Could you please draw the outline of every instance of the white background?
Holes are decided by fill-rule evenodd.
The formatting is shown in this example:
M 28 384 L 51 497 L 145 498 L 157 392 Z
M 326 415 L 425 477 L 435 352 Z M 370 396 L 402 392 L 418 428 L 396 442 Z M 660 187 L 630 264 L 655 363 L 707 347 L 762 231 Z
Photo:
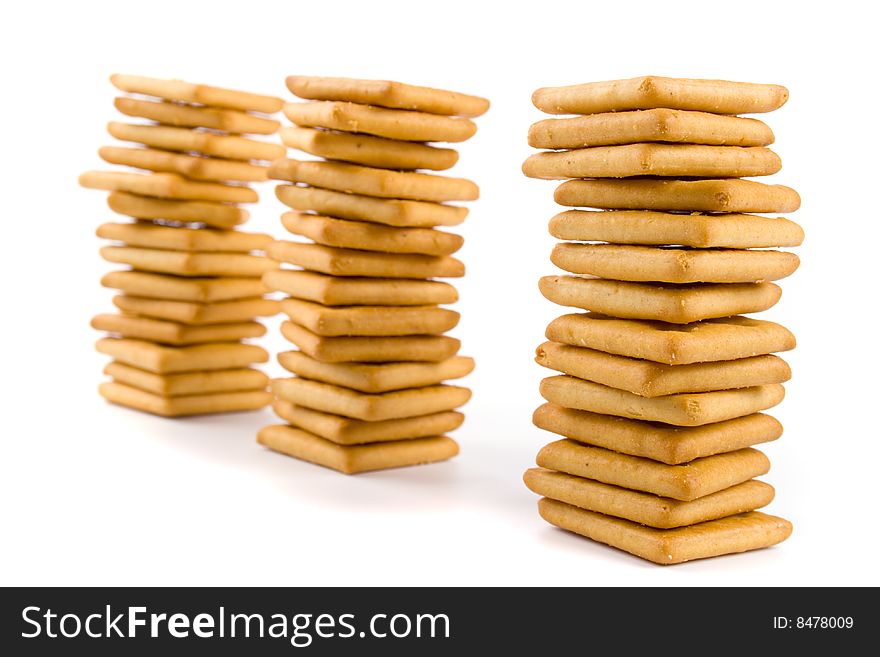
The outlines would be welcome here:
M 0 578 L 1 584 L 460 585 L 877 585 L 877 486 L 880 446 L 877 424 L 877 260 L 877 24 L 866 3 L 677 2 L 412 3 L 177 2 L 21 3 L 5 7 L 0 37 L 3 208 L 2 435 Z M 479 359 L 465 426 L 455 434 L 463 453 L 444 464 L 348 477 L 263 450 L 253 442 L 257 428 L 274 421 L 270 411 L 175 421 L 159 419 L 105 404 L 95 392 L 105 359 L 94 353 L 90 316 L 113 308 L 98 280 L 110 267 L 98 258 L 94 227 L 113 218 L 102 193 L 77 187 L 80 171 L 102 167 L 95 150 L 110 141 L 104 123 L 115 118 L 111 72 L 180 78 L 289 97 L 283 83 L 288 73 L 386 78 L 485 95 L 493 102 L 453 173 L 477 180 L 483 191 L 465 224 L 467 277 L 460 281 L 463 351 Z M 783 301 L 763 317 L 789 325 L 799 338 L 787 398 L 776 413 L 787 428 L 783 439 L 766 447 L 774 468 L 766 478 L 779 492 L 769 511 L 794 521 L 792 539 L 771 550 L 662 568 L 552 528 L 541 520 L 521 477 L 541 445 L 553 438 L 530 425 L 543 370 L 531 361 L 548 320 L 561 313 L 536 290 L 539 276 L 553 272 L 546 222 L 555 212 L 552 183 L 523 178 L 527 126 L 542 117 L 529 101 L 534 88 L 645 74 L 785 83 L 792 95 L 785 108 L 764 117 L 773 127 L 785 168 L 772 180 L 798 188 L 804 205 L 793 217 L 807 229 L 800 271 L 783 282 Z M 248 228 L 283 235 L 271 183 L 265 184 Z M 274 353 L 286 347 L 274 324 L 263 344 Z

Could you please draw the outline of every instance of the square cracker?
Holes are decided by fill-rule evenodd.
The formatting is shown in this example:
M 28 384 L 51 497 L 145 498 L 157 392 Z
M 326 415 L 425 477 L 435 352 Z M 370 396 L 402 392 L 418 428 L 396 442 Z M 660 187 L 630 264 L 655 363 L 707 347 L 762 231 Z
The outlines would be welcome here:
M 396 336 L 441 334 L 454 328 L 458 323 L 460 316 L 458 312 L 436 306 L 371 306 L 363 305 L 336 307 L 323 305 L 298 299 L 283 299 L 281 303 L 281 310 L 297 324 L 306 328 L 317 335 L 330 337 L 341 336 Z
M 273 403 L 273 409 L 280 418 L 305 431 L 342 445 L 350 445 L 420 438 L 441 435 L 458 428 L 464 422 L 464 415 L 456 411 L 448 411 L 412 417 L 371 422 L 344 417 L 294 405 L 289 402 L 276 398 Z
M 284 158 L 274 161 L 269 168 L 268 174 L 270 178 L 348 193 L 374 197 L 443 203 L 449 201 L 476 200 L 479 196 L 479 187 L 468 179 L 405 171 L 395 171 L 338 162 L 320 161 L 302 161 Z
M 79 181 L 82 186 L 87 188 L 114 191 L 173 200 L 183 200 L 238 203 L 255 203 L 259 198 L 256 192 L 248 187 L 215 183 L 191 181 L 175 173 L 138 173 L 118 171 L 88 171 L 80 176 Z
M 209 182 L 261 182 L 269 179 L 267 167 L 246 162 L 220 159 L 139 147 L 127 147 L 107 146 L 99 149 L 98 154 L 106 162 L 150 171 L 177 174 L 191 180 Z
M 257 442 L 276 451 L 348 474 L 430 463 L 448 459 L 458 454 L 458 443 L 445 436 L 437 436 L 399 441 L 393 441 L 364 445 L 342 446 L 299 429 L 285 425 L 271 425 L 259 430 Z
M 715 114 L 739 114 L 768 112 L 780 108 L 788 99 L 788 90 L 780 85 L 705 79 L 674 78 L 655 76 L 643 76 L 628 79 L 587 83 L 567 86 L 540 88 L 533 93 L 532 100 L 537 109 L 554 114 L 592 114 L 609 112 L 663 108 L 709 112 Z
M 379 198 L 293 184 L 284 184 L 276 186 L 276 195 L 281 202 L 295 210 L 315 212 L 324 215 L 353 220 L 365 221 L 400 227 L 422 227 L 451 226 L 461 224 L 468 214 L 468 209 L 464 207 L 430 202 Z
M 703 320 L 764 311 L 775 305 L 781 296 L 781 288 L 771 283 L 700 283 L 679 285 L 623 281 L 575 276 L 548 276 L 540 278 L 539 287 L 545 298 L 559 305 L 575 307 L 621 318 L 653 320 L 682 324 Z
M 267 234 L 204 228 L 199 229 L 158 225 L 141 222 L 132 223 L 103 223 L 96 231 L 96 235 L 101 238 L 125 243 L 127 246 L 182 251 L 247 253 L 252 251 L 263 250 L 271 243 L 272 237 Z
M 570 409 L 546 402 L 533 413 L 533 421 L 535 426 L 579 442 L 634 456 L 644 457 L 671 465 L 680 464 L 702 457 L 733 451 L 778 439 L 783 433 L 782 425 L 773 417 L 759 413 L 697 427 L 680 427 Z
M 551 149 L 579 148 L 651 142 L 700 144 L 723 146 L 766 146 L 774 142 L 774 135 L 769 126 L 758 119 L 726 116 L 703 112 L 675 110 L 658 108 L 640 111 L 612 112 L 559 119 L 545 119 L 534 124 L 529 128 L 528 140 L 530 147 Z
M 254 345 L 231 342 L 206 344 L 186 347 L 169 347 L 141 340 L 121 338 L 104 338 L 97 341 L 96 346 L 97 351 L 110 356 L 116 361 L 158 374 L 170 374 L 187 372 L 221 370 L 243 368 L 255 363 L 263 363 L 268 361 L 268 353 L 263 349 Z
M 266 390 L 269 382 L 268 376 L 258 370 L 250 368 L 179 373 L 162 375 L 130 366 L 120 362 L 112 362 L 104 368 L 104 374 L 110 376 L 116 382 L 164 397 L 173 397 L 214 393 L 257 390 Z
M 465 118 L 456 118 L 411 111 L 384 108 L 346 102 L 318 101 L 303 103 L 288 103 L 283 106 L 283 114 L 297 126 L 329 129 L 352 133 L 361 133 L 398 140 L 418 142 L 463 142 L 473 136 L 477 129 L 476 124 Z
M 176 397 L 163 397 L 118 382 L 110 382 L 99 385 L 99 393 L 110 402 L 138 410 L 166 417 L 172 417 L 256 410 L 267 406 L 271 401 L 271 395 L 264 390 L 256 390 L 189 395 Z
M 770 175 L 778 172 L 782 166 L 780 157 L 770 149 L 762 147 L 719 146 L 684 144 L 634 143 L 624 145 L 602 146 L 536 153 L 529 156 L 522 165 L 522 171 L 528 177 L 552 180 L 562 180 L 570 178 L 627 178 L 639 176 L 726 178 Z
M 406 228 L 392 227 L 370 222 L 354 221 L 301 212 L 287 212 L 282 215 L 282 224 L 291 233 L 305 237 L 319 244 L 327 246 L 390 253 L 417 254 L 439 256 L 450 255 L 460 249 L 464 241 L 459 235 L 429 228 Z
M 473 117 L 480 116 L 489 109 L 489 101 L 484 98 L 451 91 L 384 80 L 371 80 L 330 77 L 300 76 L 288 76 L 286 80 L 287 87 L 295 95 L 303 99 L 342 101 L 398 109 L 417 111 L 443 115 Z
M 206 325 L 189 325 L 181 323 L 123 314 L 99 314 L 92 319 L 91 326 L 97 330 L 110 332 L 126 338 L 151 341 L 169 345 L 184 346 L 216 342 L 229 342 L 263 336 L 266 331 L 265 326 L 256 322 L 225 323 Z
M 771 185 L 743 179 L 661 180 L 646 178 L 618 180 L 611 179 L 569 180 L 558 186 L 554 194 L 555 201 L 561 205 L 590 207 L 617 210 L 638 210 L 743 213 L 756 212 L 761 213 L 794 212 L 800 207 L 800 197 L 794 189 L 781 185 Z
M 549 221 L 549 233 L 560 240 L 605 242 L 619 244 L 654 245 L 678 245 L 697 248 L 763 248 L 800 245 L 804 238 L 804 231 L 798 224 L 783 217 L 767 217 L 744 214 L 728 214 L 710 215 L 694 213 L 683 214 L 636 210 L 587 211 L 583 210 L 569 210 L 558 214 Z
M 279 302 L 273 299 L 266 299 L 261 297 L 240 299 L 215 303 L 201 303 L 149 298 L 126 295 L 118 295 L 113 298 L 114 305 L 126 314 L 176 322 L 189 325 L 205 325 L 246 322 L 257 317 L 267 317 L 277 314 L 280 310 Z
M 182 277 L 136 271 L 114 271 L 103 276 L 100 283 L 105 287 L 121 290 L 129 295 L 157 300 L 165 299 L 196 303 L 214 303 L 248 299 L 262 295 L 268 291 L 259 278 L 235 278 L 231 277 L 215 278 Z
M 774 496 L 774 489 L 768 484 L 754 479 L 688 502 L 613 486 L 596 481 L 540 468 L 531 468 L 524 473 L 524 482 L 529 489 L 539 495 L 597 513 L 621 518 L 643 525 L 664 529 L 685 526 L 755 510 L 769 504 Z
M 342 277 L 301 270 L 285 270 L 267 271 L 263 276 L 263 281 L 268 289 L 283 292 L 293 297 L 330 306 L 345 306 L 363 304 L 389 306 L 404 306 L 450 304 L 458 301 L 458 293 L 452 285 L 444 282 L 426 280 L 361 277 Z
M 299 351 L 286 351 L 278 354 L 278 361 L 284 368 L 292 373 L 305 378 L 353 389 L 366 393 L 379 393 L 402 389 L 436 385 L 446 380 L 460 378 L 469 374 L 474 369 L 474 360 L 468 357 L 456 356 L 436 363 L 422 362 L 404 362 L 377 364 L 359 363 L 322 363 Z M 445 428 L 441 433 L 449 430 Z
M 114 74 L 110 76 L 111 83 L 119 90 L 130 93 L 158 97 L 166 100 L 246 111 L 262 112 L 271 114 L 280 111 L 284 101 L 277 97 L 246 92 L 208 85 L 191 83 L 175 79 L 171 80 L 124 74 Z
M 458 339 L 447 336 L 435 335 L 376 337 L 322 337 L 290 321 L 281 324 L 282 335 L 300 350 L 316 360 L 327 363 L 363 362 L 376 363 L 407 361 L 423 361 L 436 362 L 445 360 L 457 354 L 461 344 Z
M 248 220 L 249 214 L 246 210 L 232 205 L 202 201 L 179 201 L 155 198 L 122 192 L 111 192 L 106 199 L 110 209 L 118 214 L 144 220 L 160 220 L 187 223 L 203 224 L 216 228 L 229 229 Z
M 260 141 L 232 135 L 225 135 L 207 131 L 158 125 L 146 125 L 110 122 L 107 127 L 110 135 L 119 140 L 139 143 L 149 147 L 177 152 L 200 153 L 204 155 L 227 159 L 245 161 L 270 161 L 287 155 L 284 145 L 264 141 Z
M 691 501 L 744 482 L 767 473 L 770 468 L 770 461 L 761 451 L 751 448 L 704 457 L 679 465 L 669 465 L 652 460 L 623 454 L 565 439 L 550 443 L 541 449 L 536 458 L 536 464 L 541 467 L 629 489 L 685 501 Z
M 721 361 L 683 365 L 668 365 L 642 359 L 635 359 L 590 349 L 548 341 L 539 346 L 536 352 L 536 362 L 545 367 L 579 378 L 626 391 L 644 397 L 654 397 L 689 392 L 693 393 L 744 388 L 785 382 L 791 378 L 791 371 L 785 360 L 773 355 L 763 355 L 729 361 Z
M 445 170 L 454 166 L 458 159 L 457 151 L 447 148 L 440 148 L 421 143 L 387 139 L 368 135 L 339 132 L 292 126 L 280 128 L 280 136 L 286 146 L 303 151 L 322 158 L 373 167 L 397 170 L 413 170 L 418 169 Z
M 696 249 L 634 245 L 560 243 L 555 246 L 550 260 L 561 268 L 572 273 L 592 275 L 615 280 L 678 283 L 706 282 L 711 283 L 741 283 L 781 279 L 793 273 L 799 265 L 799 257 L 792 253 L 774 250 Z
M 673 365 L 732 360 L 794 349 L 796 345 L 794 335 L 779 324 L 740 316 L 707 320 L 682 325 L 655 321 L 622 319 L 610 317 L 596 313 L 566 314 L 551 322 L 545 334 L 549 340 L 579 347 L 585 347 L 615 354 Z
M 187 277 L 224 276 L 233 277 L 259 277 L 267 271 L 278 269 L 279 265 L 273 260 L 262 255 L 233 253 L 179 251 L 123 246 L 107 246 L 100 249 L 101 256 L 107 261 L 127 265 L 141 271 L 174 275 Z
M 651 528 L 626 520 L 589 511 L 544 497 L 539 502 L 539 512 L 547 522 L 561 528 L 625 551 L 660 565 L 669 565 L 697 559 L 736 553 L 773 546 L 788 538 L 792 530 L 791 523 L 781 518 L 758 512 L 749 512 L 685 527 L 666 529 Z
M 114 101 L 115 108 L 124 115 L 148 119 L 164 125 L 193 128 L 206 128 L 223 132 L 241 134 L 247 133 L 268 135 L 276 133 L 281 125 L 279 121 L 234 110 L 210 107 L 197 107 L 168 102 L 161 102 L 125 97 L 117 97 Z
M 679 426 L 698 426 L 723 421 L 765 410 L 779 404 L 784 397 L 784 387 L 778 383 L 739 389 L 692 393 L 681 393 L 649 398 L 639 396 L 627 391 L 565 375 L 546 378 L 541 382 L 540 393 L 547 401 L 569 408 Z
M 432 256 L 412 254 L 388 254 L 350 249 L 344 249 L 314 244 L 278 240 L 272 243 L 267 250 L 269 257 L 279 262 L 296 265 L 305 269 L 335 276 L 341 276 L 414 279 L 440 277 L 460 277 L 464 275 L 464 264 L 459 260 L 450 256 Z
M 297 377 L 283 379 L 273 379 L 271 388 L 276 397 L 295 405 L 328 413 L 365 421 L 378 421 L 405 418 L 453 410 L 467 403 L 472 395 L 469 389 L 457 386 L 437 385 L 379 393 L 365 393 L 343 387 Z

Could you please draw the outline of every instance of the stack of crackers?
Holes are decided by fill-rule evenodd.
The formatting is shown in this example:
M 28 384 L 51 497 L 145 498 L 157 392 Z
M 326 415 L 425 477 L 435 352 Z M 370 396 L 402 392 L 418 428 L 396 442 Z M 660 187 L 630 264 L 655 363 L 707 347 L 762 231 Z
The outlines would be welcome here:
M 474 367 L 473 359 L 457 355 L 461 342 L 443 334 L 458 325 L 459 313 L 440 306 L 456 302 L 458 295 L 453 285 L 432 279 L 463 276 L 464 264 L 452 256 L 464 243 L 460 236 L 437 229 L 462 223 L 468 209 L 449 202 L 475 200 L 480 190 L 472 181 L 417 171 L 443 171 L 457 163 L 458 152 L 428 142 L 464 142 L 477 131 L 471 119 L 486 112 L 490 103 L 479 97 L 394 82 L 312 77 L 288 77 L 287 85 L 293 94 L 307 101 L 285 104 L 284 113 L 295 125 L 280 130 L 285 145 L 320 159 L 275 161 L 269 177 L 290 182 L 276 188 L 278 198 L 292 209 L 281 217 L 287 231 L 308 241 L 277 241 L 269 247 L 269 256 L 290 267 L 267 273 L 263 279 L 268 288 L 287 294 L 280 306 L 289 319 L 282 325 L 283 336 L 297 348 L 279 355 L 281 365 L 296 376 L 272 381 L 275 411 L 286 423 L 261 429 L 257 441 L 271 449 L 349 474 L 444 460 L 458 454 L 458 444 L 445 434 L 461 425 L 464 416 L 455 410 L 470 399 L 469 389 L 442 382 L 466 376 Z
M 795 348 L 795 337 L 781 325 L 742 316 L 771 308 L 781 296 L 776 281 L 796 271 L 798 256 L 775 248 L 800 245 L 802 228 L 784 217 L 754 215 L 798 210 L 800 198 L 792 188 L 742 178 L 771 175 L 781 168 L 780 158 L 767 147 L 775 138 L 765 122 L 735 115 L 773 111 L 785 103 L 789 92 L 782 86 L 719 81 L 647 77 L 537 90 L 532 102 L 546 113 L 577 115 L 540 121 L 530 128 L 529 145 L 548 150 L 528 157 L 522 168 L 527 177 L 568 180 L 557 188 L 554 199 L 563 206 L 586 208 L 561 212 L 550 221 L 550 233 L 562 241 L 553 249 L 552 262 L 570 274 L 542 278 L 539 288 L 549 301 L 581 310 L 553 320 L 537 353 L 537 363 L 560 373 L 541 382 L 541 393 L 547 402 L 534 413 L 535 425 L 564 437 L 540 449 L 536 468 L 525 472 L 526 485 L 541 496 L 539 513 L 550 523 L 663 565 L 765 547 L 784 541 L 792 532 L 789 521 L 756 511 L 773 500 L 774 488 L 755 479 L 769 471 L 768 457 L 752 446 L 779 438 L 783 427 L 763 411 L 781 402 L 791 369 L 776 353 Z
M 131 221 L 107 223 L 97 229 L 98 236 L 115 243 L 100 250 L 103 259 L 129 267 L 106 275 L 101 284 L 122 292 L 112 300 L 119 312 L 95 316 L 91 325 L 114 336 L 99 340 L 96 349 L 114 359 L 104 370 L 113 380 L 100 386 L 100 393 L 111 402 L 163 416 L 174 416 L 249 410 L 266 406 L 271 398 L 267 391 L 268 377 L 251 365 L 269 360 L 266 350 L 242 341 L 264 335 L 265 327 L 254 319 L 278 313 L 278 302 L 264 297 L 261 274 L 278 266 L 264 254 L 271 236 L 236 230 L 250 215 L 240 204 L 257 202 L 259 196 L 247 183 L 267 180 L 268 162 L 285 154 L 283 146 L 242 136 L 246 133 L 265 135 L 276 133 L 281 123 L 267 116 L 281 109 L 282 99 L 190 83 L 116 74 L 110 81 L 126 94 L 115 99 L 116 108 L 124 115 L 148 120 L 144 123 L 110 122 L 108 132 L 126 145 L 100 148 L 99 155 L 104 161 L 136 170 L 90 171 L 79 177 L 82 186 L 109 191 L 108 206 Z

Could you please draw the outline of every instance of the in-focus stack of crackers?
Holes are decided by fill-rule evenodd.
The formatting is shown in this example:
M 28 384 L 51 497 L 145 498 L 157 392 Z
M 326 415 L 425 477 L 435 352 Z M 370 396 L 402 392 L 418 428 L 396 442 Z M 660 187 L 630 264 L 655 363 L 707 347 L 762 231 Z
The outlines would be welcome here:
M 462 223 L 468 209 L 449 202 L 476 200 L 479 187 L 469 180 L 419 172 L 447 170 L 458 161 L 458 152 L 428 142 L 464 142 L 477 131 L 472 119 L 488 110 L 489 102 L 479 97 L 392 82 L 335 78 L 289 77 L 286 83 L 293 94 L 307 101 L 285 104 L 284 113 L 295 125 L 280 130 L 285 145 L 321 159 L 276 161 L 270 168 L 270 177 L 289 182 L 276 188 L 278 198 L 292 209 L 281 217 L 287 231 L 308 241 L 276 241 L 269 247 L 269 256 L 290 267 L 264 275 L 266 287 L 287 294 L 280 306 L 289 319 L 282 326 L 283 336 L 297 348 L 279 355 L 281 365 L 296 376 L 272 381 L 275 412 L 289 424 L 270 425 L 259 432 L 258 441 L 271 449 L 349 474 L 440 461 L 458 454 L 458 444 L 445 434 L 460 426 L 464 416 L 456 410 L 470 399 L 469 389 L 442 382 L 466 376 L 474 367 L 473 359 L 457 355 L 461 342 L 443 334 L 458 325 L 459 313 L 441 306 L 459 299 L 454 286 L 433 279 L 463 276 L 464 264 L 452 256 L 464 243 L 460 236 L 437 229 Z
M 107 223 L 99 227 L 97 235 L 115 243 L 100 250 L 103 259 L 129 267 L 106 275 L 101 284 L 121 292 L 113 301 L 119 312 L 95 316 L 91 326 L 114 336 L 99 340 L 96 349 L 114 359 L 104 370 L 113 380 L 100 386 L 100 393 L 111 402 L 163 416 L 175 416 L 250 410 L 266 406 L 272 399 L 267 391 L 268 377 L 251 365 L 269 360 L 266 350 L 242 341 L 264 335 L 265 327 L 254 319 L 278 313 L 278 302 L 264 297 L 261 274 L 278 266 L 263 253 L 271 240 L 270 236 L 236 230 L 250 215 L 239 204 L 257 202 L 258 194 L 245 183 L 267 181 L 267 162 L 285 155 L 282 146 L 241 136 L 246 133 L 265 135 L 276 133 L 281 124 L 267 115 L 280 111 L 283 101 L 278 98 L 183 82 L 114 74 L 111 83 L 126 94 L 115 99 L 116 108 L 125 116 L 146 119 L 146 123 L 111 122 L 107 128 L 113 137 L 128 144 L 101 148 L 98 155 L 108 163 L 141 170 L 91 171 L 80 176 L 82 186 L 109 191 L 108 207 L 133 221 Z
M 767 147 L 775 138 L 765 122 L 735 115 L 773 111 L 785 103 L 789 92 L 782 86 L 718 81 L 648 77 L 537 90 L 532 102 L 546 113 L 579 116 L 540 121 L 530 128 L 529 145 L 550 150 L 529 156 L 522 169 L 528 177 L 568 180 L 556 188 L 555 199 L 560 205 L 593 209 L 564 211 L 550 221 L 550 233 L 562 241 L 553 249 L 552 262 L 573 275 L 547 276 L 539 282 L 543 295 L 555 303 L 587 311 L 563 315 L 550 324 L 536 362 L 561 374 L 543 380 L 540 392 L 547 402 L 534 413 L 535 425 L 564 437 L 540 449 L 536 467 L 525 472 L 526 485 L 541 496 L 539 512 L 547 522 L 664 565 L 770 546 L 786 539 L 792 530 L 789 521 L 757 511 L 773 500 L 774 488 L 755 479 L 769 471 L 768 457 L 752 446 L 779 438 L 783 429 L 777 420 L 761 412 L 781 402 L 791 370 L 775 353 L 795 348 L 794 335 L 778 324 L 742 316 L 771 308 L 780 298 L 780 288 L 772 282 L 792 274 L 799 264 L 798 256 L 774 248 L 800 245 L 803 230 L 786 217 L 752 215 L 798 210 L 800 198 L 793 189 L 742 178 L 776 174 L 781 159 Z

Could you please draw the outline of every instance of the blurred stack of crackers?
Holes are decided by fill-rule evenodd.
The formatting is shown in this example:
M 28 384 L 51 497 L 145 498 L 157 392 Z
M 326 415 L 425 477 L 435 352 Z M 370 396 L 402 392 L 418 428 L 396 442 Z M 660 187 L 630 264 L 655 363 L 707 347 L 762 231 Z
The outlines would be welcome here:
M 110 122 L 108 132 L 126 145 L 100 148 L 99 157 L 111 164 L 123 166 L 125 170 L 87 172 L 79 178 L 82 186 L 109 191 L 109 209 L 131 220 L 103 224 L 96 234 L 114 243 L 101 249 L 102 258 L 128 267 L 105 275 L 101 284 L 121 292 L 112 300 L 119 312 L 97 315 L 91 326 L 112 335 L 97 342 L 97 350 L 114 359 L 104 370 L 113 380 L 100 386 L 100 394 L 113 403 L 164 416 L 174 416 L 249 410 L 266 406 L 270 401 L 267 376 L 251 366 L 269 360 L 266 350 L 243 341 L 264 335 L 265 327 L 254 319 L 278 313 L 278 301 L 266 299 L 261 274 L 278 266 L 264 254 L 271 236 L 236 230 L 250 215 L 240 204 L 257 202 L 259 196 L 247 183 L 267 181 L 268 162 L 285 155 L 283 146 L 241 135 L 273 135 L 281 125 L 268 115 L 280 111 L 283 101 L 279 98 L 184 82 L 115 74 L 110 82 L 126 95 L 115 98 L 115 106 L 124 116 L 146 119 L 146 123 Z
M 536 467 L 525 472 L 526 485 L 541 496 L 539 512 L 547 522 L 663 565 L 760 548 L 784 541 L 791 533 L 790 522 L 758 511 L 774 498 L 774 488 L 756 478 L 769 472 L 769 459 L 752 446 L 777 439 L 783 431 L 779 421 L 761 412 L 781 402 L 791 369 L 776 353 L 795 348 L 795 338 L 783 325 L 742 316 L 766 310 L 779 301 L 781 290 L 773 281 L 789 276 L 799 266 L 798 256 L 776 248 L 800 245 L 803 229 L 777 213 L 796 211 L 801 201 L 794 189 L 743 178 L 772 175 L 781 169 L 780 159 L 769 147 L 775 136 L 763 121 L 736 115 L 769 112 L 785 104 L 789 92 L 782 86 L 721 81 L 644 77 L 538 90 L 531 97 L 538 108 L 550 114 L 576 116 L 543 120 L 530 127 L 529 145 L 548 150 L 528 157 L 522 168 L 529 177 L 566 180 L 555 190 L 556 203 L 580 209 L 560 213 L 550 221 L 550 233 L 559 240 L 550 259 L 570 274 L 541 278 L 540 291 L 552 302 L 580 310 L 553 320 L 537 353 L 537 363 L 561 373 L 543 380 L 540 392 L 547 402 L 534 413 L 535 425 L 563 437 L 539 450 Z
M 456 410 L 470 399 L 470 389 L 443 383 L 467 375 L 474 367 L 473 359 L 458 355 L 460 341 L 443 334 L 457 326 L 460 314 L 442 306 L 456 302 L 459 294 L 451 284 L 433 279 L 462 277 L 465 265 L 452 256 L 464 243 L 460 236 L 440 229 L 462 223 L 468 209 L 451 203 L 478 199 L 478 186 L 468 180 L 418 171 L 446 171 L 459 160 L 456 150 L 432 145 L 437 142 L 464 142 L 477 131 L 472 118 L 483 114 L 490 104 L 485 99 L 453 92 L 384 81 L 293 76 L 286 80 L 291 93 L 307 102 L 287 103 L 283 112 L 295 125 L 281 129 L 283 143 L 313 159 L 276 161 L 270 168 L 270 177 L 288 182 L 277 187 L 277 197 L 292 210 L 282 215 L 283 226 L 299 240 L 273 242 L 267 253 L 286 267 L 263 276 L 267 288 L 289 295 L 280 305 L 287 318 L 281 333 L 296 349 L 279 354 L 280 364 L 295 376 L 272 381 L 275 412 L 287 423 L 264 427 L 257 440 L 271 449 L 349 474 L 359 472 L 440 461 L 458 454 L 458 444 L 445 434 L 461 426 L 463 415 Z

